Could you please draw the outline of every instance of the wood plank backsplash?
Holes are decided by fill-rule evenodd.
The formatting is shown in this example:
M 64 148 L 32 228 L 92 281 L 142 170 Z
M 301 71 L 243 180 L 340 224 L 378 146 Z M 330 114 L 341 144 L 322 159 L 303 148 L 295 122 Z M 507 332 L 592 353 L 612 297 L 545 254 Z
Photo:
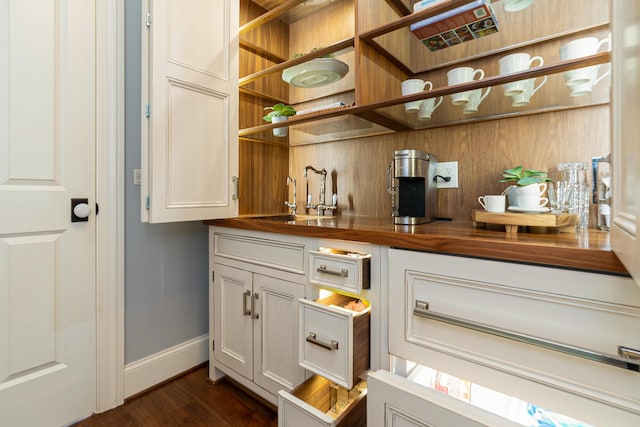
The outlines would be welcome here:
M 610 112 L 608 104 L 556 112 L 539 114 L 412 132 L 293 147 L 289 148 L 289 174 L 298 180 L 298 211 L 304 213 L 306 180 L 303 176 L 303 169 L 307 164 L 328 170 L 327 193 L 328 201 L 332 190 L 338 193 L 338 214 L 381 217 L 391 217 L 391 201 L 387 191 L 386 170 L 396 149 L 416 149 L 436 154 L 440 162 L 458 161 L 459 175 L 459 189 L 438 189 L 438 213 L 440 217 L 468 220 L 472 209 L 479 208 L 477 197 L 486 194 L 499 194 L 507 185 L 498 183 L 502 170 L 522 164 L 527 168 L 547 170 L 553 179 L 560 179 L 557 163 L 572 161 L 590 162 L 591 157 L 610 153 Z M 310 190 L 316 198 L 319 189 L 315 177 L 311 177 Z M 592 224 L 596 216 L 592 211 Z M 278 207 L 277 212 L 285 211 Z

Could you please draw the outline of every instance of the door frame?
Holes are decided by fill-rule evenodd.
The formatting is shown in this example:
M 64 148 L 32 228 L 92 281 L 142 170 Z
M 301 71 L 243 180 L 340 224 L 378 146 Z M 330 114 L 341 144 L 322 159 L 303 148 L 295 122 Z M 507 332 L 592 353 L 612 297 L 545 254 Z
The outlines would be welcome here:
M 124 186 L 125 181 L 124 158 L 124 0 L 96 0 L 96 202 L 101 209 L 96 218 L 96 406 L 95 413 L 104 412 L 124 403 Z

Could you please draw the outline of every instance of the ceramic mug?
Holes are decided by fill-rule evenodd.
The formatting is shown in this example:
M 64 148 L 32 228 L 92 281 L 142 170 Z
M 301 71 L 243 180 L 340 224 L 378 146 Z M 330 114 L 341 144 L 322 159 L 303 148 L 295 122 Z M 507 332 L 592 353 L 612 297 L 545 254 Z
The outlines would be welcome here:
M 480 80 L 484 78 L 484 71 L 481 69 L 474 69 L 470 67 L 458 67 L 447 72 L 448 85 L 451 86 L 472 81 L 473 81 L 477 75 L 477 80 Z M 453 104 L 456 105 L 466 104 L 469 100 L 472 91 L 466 91 L 450 95 Z
M 433 84 L 429 81 L 424 81 L 420 79 L 409 79 L 402 82 L 401 85 L 402 95 L 404 96 L 412 94 L 420 93 L 426 90 L 432 90 Z M 422 101 L 418 100 L 420 101 L 416 101 L 405 103 L 405 111 L 419 111 Z
M 539 84 L 535 87 L 535 82 L 537 78 L 528 79 L 524 81 L 524 90 L 522 93 L 515 95 L 511 97 L 512 101 L 512 106 L 517 107 L 525 106 L 530 103 L 530 99 L 546 82 L 548 78 L 547 76 L 544 76 Z
M 570 92 L 571 97 L 577 97 L 591 94 L 593 92 L 593 88 L 596 84 L 610 73 L 610 70 L 608 70 L 604 73 L 598 77 L 600 65 L 595 65 L 597 66 L 585 67 L 590 69 L 588 78 L 590 79 L 585 82 L 571 85 L 567 85 Z
M 435 98 L 426 99 L 421 102 L 419 111 L 418 115 L 418 119 L 424 121 L 431 119 L 433 113 L 443 101 L 443 96 L 439 97 L 437 103 Z
M 488 212 L 505 212 L 506 196 L 502 195 L 484 195 L 486 196 L 481 196 L 477 199 L 481 206 Z
M 611 40 L 609 35 L 605 39 L 599 40 L 595 37 L 586 37 L 574 40 L 564 45 L 560 49 L 560 60 L 563 61 L 579 58 L 596 54 L 603 46 L 608 45 L 610 49 Z M 565 81 L 568 86 L 586 83 L 591 80 L 594 71 L 596 75 L 599 69 L 599 65 L 594 66 L 585 67 L 578 69 L 564 72 Z M 609 70 L 599 78 L 598 81 L 603 77 L 609 73 Z
M 480 104 L 487 96 L 491 92 L 491 87 L 487 87 L 483 95 L 482 93 L 482 89 L 478 89 L 472 90 L 468 102 L 464 106 L 463 110 L 463 114 L 472 114 L 477 113 Z
M 499 64 L 500 74 L 508 74 L 526 70 L 532 67 L 535 62 L 539 63 L 535 66 L 540 66 L 544 65 L 544 59 L 540 56 L 531 57 L 528 53 L 516 53 L 514 54 L 506 55 L 499 60 Z M 504 94 L 507 96 L 512 96 L 524 92 L 524 85 L 525 79 L 513 82 L 503 84 Z
M 537 210 L 543 208 L 548 202 L 548 198 L 542 197 L 535 195 L 518 195 L 518 208 L 525 210 Z

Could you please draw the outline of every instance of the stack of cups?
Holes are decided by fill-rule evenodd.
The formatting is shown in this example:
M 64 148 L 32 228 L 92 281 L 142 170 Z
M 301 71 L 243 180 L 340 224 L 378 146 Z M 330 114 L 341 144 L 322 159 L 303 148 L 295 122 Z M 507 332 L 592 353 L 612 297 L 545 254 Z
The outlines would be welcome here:
M 579 219 L 578 228 L 585 229 L 588 227 L 589 217 L 590 195 L 590 188 L 587 179 L 586 171 L 589 165 L 585 162 L 569 162 L 559 164 L 558 169 L 562 174 L 562 181 L 557 183 L 555 198 L 557 202 L 556 206 L 552 206 L 552 210 L 562 212 L 578 215 Z

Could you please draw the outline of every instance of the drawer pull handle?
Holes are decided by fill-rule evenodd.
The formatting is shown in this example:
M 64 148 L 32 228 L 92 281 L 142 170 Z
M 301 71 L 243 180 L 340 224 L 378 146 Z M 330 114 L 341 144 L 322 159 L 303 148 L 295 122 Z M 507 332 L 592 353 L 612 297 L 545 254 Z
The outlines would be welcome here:
M 634 371 L 640 371 L 640 351 L 626 348 L 621 346 L 617 349 L 621 357 L 600 353 L 590 350 L 537 337 L 492 326 L 474 322 L 456 317 L 437 313 L 429 311 L 429 302 L 416 300 L 413 312 L 415 316 L 421 317 L 465 328 L 524 343 L 552 350 L 617 367 Z
M 316 333 L 312 332 L 310 332 L 308 338 L 307 336 L 306 341 L 310 343 L 331 351 L 334 350 L 338 350 L 338 342 L 333 340 L 328 344 L 317 339 L 316 337 Z
M 348 270 L 346 269 L 342 269 L 338 272 L 339 271 L 328 270 L 326 266 L 327 265 L 320 265 L 316 270 L 317 272 L 336 276 L 343 277 L 348 277 Z
M 252 291 L 248 290 L 247 291 L 243 293 L 243 315 L 246 316 L 251 316 L 252 312 L 250 308 L 249 310 L 247 307 L 247 297 L 251 298 L 251 292 Z

